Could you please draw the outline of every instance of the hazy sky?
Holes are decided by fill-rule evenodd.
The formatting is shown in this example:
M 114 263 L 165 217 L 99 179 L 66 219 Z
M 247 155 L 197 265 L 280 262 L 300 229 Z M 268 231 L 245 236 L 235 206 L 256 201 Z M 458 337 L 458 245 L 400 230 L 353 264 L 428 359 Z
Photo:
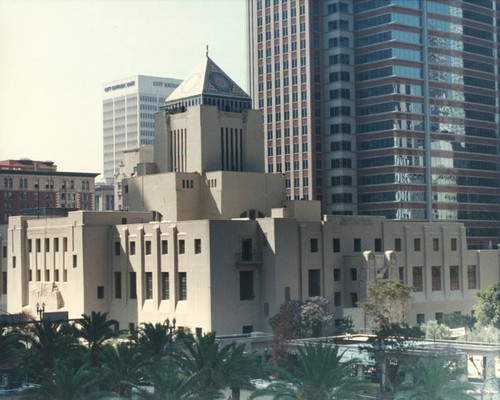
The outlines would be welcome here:
M 184 79 L 202 60 L 208 43 L 210 57 L 246 91 L 246 37 L 244 0 L 80 0 L 0 0 L 0 160 L 26 157 L 35 160 L 53 160 L 61 171 L 102 173 L 102 83 L 138 74 Z

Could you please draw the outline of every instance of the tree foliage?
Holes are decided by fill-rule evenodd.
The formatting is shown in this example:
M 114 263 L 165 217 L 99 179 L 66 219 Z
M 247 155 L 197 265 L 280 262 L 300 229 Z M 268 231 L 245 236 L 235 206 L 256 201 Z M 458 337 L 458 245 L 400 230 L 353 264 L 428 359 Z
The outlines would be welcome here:
M 374 320 L 379 326 L 395 324 L 405 324 L 407 321 L 407 314 L 413 298 L 413 289 L 409 286 L 403 284 L 398 281 L 390 280 L 382 280 L 368 287 L 366 301 L 358 303 L 358 306 L 364 308 L 366 314 Z
M 451 331 L 449 327 L 443 324 L 439 324 L 436 320 L 431 320 L 421 325 L 420 328 L 425 334 L 425 338 L 434 340 L 439 339 L 448 339 L 451 335 Z
M 279 373 L 281 380 L 270 384 L 267 388 L 257 390 L 252 394 L 251 399 L 269 396 L 275 400 L 281 399 L 294 400 L 340 400 L 347 399 L 351 400 L 363 399 L 361 394 L 372 389 L 372 385 L 363 380 L 353 376 L 356 360 L 341 362 L 342 354 L 339 354 L 339 348 L 320 343 L 318 344 L 306 344 L 303 348 L 299 347 L 297 351 L 297 363 L 286 362 Z
M 411 363 L 404 369 L 412 378 L 404 382 L 397 388 L 393 395 L 394 399 L 415 400 L 473 400 L 476 398 L 466 392 L 475 389 L 473 384 L 459 380 L 462 375 L 467 373 L 465 369 L 458 365 L 457 361 L 446 357 L 437 357 L 432 356 L 421 358 L 416 365 Z
M 484 326 L 491 325 L 496 328 L 500 328 L 500 280 L 483 291 L 477 291 L 476 295 L 478 302 L 476 306 L 474 315 L 480 325 Z
M 329 301 L 323 297 L 316 296 L 307 299 L 306 301 L 296 300 L 291 300 L 286 302 L 280 306 L 280 311 L 269 320 L 269 324 L 273 328 L 273 332 L 278 333 L 288 339 L 294 338 L 311 337 L 318 337 L 324 334 L 328 324 L 332 319 L 332 315 L 329 309 Z

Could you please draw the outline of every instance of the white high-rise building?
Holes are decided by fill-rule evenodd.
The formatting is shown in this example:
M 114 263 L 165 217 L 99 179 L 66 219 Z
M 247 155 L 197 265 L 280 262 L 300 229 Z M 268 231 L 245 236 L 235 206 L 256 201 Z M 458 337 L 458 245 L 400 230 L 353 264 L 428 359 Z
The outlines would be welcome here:
M 182 81 L 176 79 L 139 75 L 130 77 L 103 84 L 103 169 L 103 175 L 107 184 L 112 184 L 115 174 L 119 172 L 120 163 L 123 158 L 123 151 L 140 146 L 152 146 L 154 142 L 154 115 L 158 110 L 158 106 L 163 104 L 165 100 Z

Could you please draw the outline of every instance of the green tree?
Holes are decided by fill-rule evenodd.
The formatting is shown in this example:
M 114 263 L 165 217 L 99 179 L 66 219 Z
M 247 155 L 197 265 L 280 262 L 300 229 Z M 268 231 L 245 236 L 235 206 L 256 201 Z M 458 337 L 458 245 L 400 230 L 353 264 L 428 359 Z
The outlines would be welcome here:
M 107 313 L 103 313 L 92 311 L 90 316 L 83 314 L 82 319 L 77 322 L 77 328 L 76 335 L 84 340 L 90 352 L 91 367 L 97 368 L 99 364 L 99 356 L 101 348 L 106 340 L 114 337 L 114 331 L 113 327 L 117 325 L 117 321 L 107 319 Z
M 466 374 L 466 370 L 458 366 L 456 361 L 449 357 L 431 357 L 421 358 L 415 366 L 410 366 L 404 369 L 412 378 L 404 382 L 399 386 L 393 394 L 393 399 L 416 400 L 473 400 L 476 398 L 466 392 L 470 390 L 474 390 L 474 384 L 459 380 L 461 375 Z
M 407 314 L 413 298 L 413 289 L 409 286 L 404 285 L 398 281 L 390 280 L 382 280 L 368 287 L 366 301 L 358 303 L 358 306 L 364 308 L 366 314 L 374 320 L 379 326 L 395 324 L 405 324 L 407 320 Z
M 459 312 L 453 312 L 451 313 L 447 313 L 443 314 L 443 318 L 442 323 L 452 329 L 457 328 L 465 327 L 466 328 L 472 329 L 477 321 L 475 317 L 470 315 L 464 315 Z
M 178 363 L 169 360 L 155 366 L 151 365 L 145 368 L 145 378 L 149 380 L 154 388 L 152 393 L 144 388 L 138 387 L 137 397 L 142 400 L 212 400 L 221 397 L 218 391 L 211 390 L 203 386 L 200 381 L 200 374 L 196 373 L 187 376 L 181 372 Z
M 439 324 L 436 320 L 431 320 L 426 323 L 420 325 L 420 329 L 425 333 L 425 338 L 434 340 L 439 339 L 448 339 L 451 335 L 451 331 L 449 327 L 443 324 Z
M 243 353 L 243 346 L 234 344 L 223 345 L 216 340 L 215 332 L 203 335 L 198 334 L 196 338 L 196 342 L 186 342 L 186 354 L 181 360 L 184 373 L 188 376 L 194 374 L 199 374 L 199 385 L 211 390 L 218 391 L 229 387 L 238 399 L 240 389 L 244 388 L 249 389 L 253 388 L 250 382 L 252 375 L 256 369 L 254 360 Z
M 415 340 L 422 337 L 423 333 L 419 327 L 411 327 L 407 325 L 391 324 L 386 324 L 377 329 L 374 336 L 370 337 L 367 341 L 368 346 L 362 348 L 366 350 L 375 364 L 379 380 L 380 390 L 381 396 L 388 387 L 393 386 L 400 383 L 400 368 L 408 362 L 410 355 L 410 350 L 412 350 L 415 344 Z
M 24 400 L 89 400 L 93 398 L 90 393 L 90 388 L 95 382 L 95 376 L 91 373 L 86 365 L 82 365 L 79 369 L 69 368 L 64 364 L 57 364 L 54 369 L 53 373 L 45 377 L 39 387 L 32 388 L 25 391 L 22 398 Z
M 69 349 L 77 349 L 78 345 L 75 339 L 71 334 L 68 325 L 64 323 L 48 320 L 43 320 L 32 323 L 22 337 L 28 344 L 30 354 L 35 354 L 37 358 L 41 359 L 43 363 L 43 367 L 47 370 L 51 370 L 54 368 L 56 359 L 61 358 L 67 358 L 72 355 Z
M 22 344 L 20 343 L 19 336 L 17 331 L 9 328 L 0 326 L 0 360 L 2 360 L 2 363 L 8 363 L 17 360 L 18 356 L 19 350 L 23 348 Z
M 476 295 L 478 302 L 474 309 L 475 309 L 474 315 L 480 325 L 484 326 L 491 325 L 496 328 L 500 328 L 500 280 L 483 291 L 477 291 Z
M 153 363 L 157 363 L 164 358 L 180 350 L 182 346 L 176 338 L 178 332 L 172 330 L 165 324 L 157 323 L 155 324 L 147 323 L 133 335 L 132 339 L 137 345 L 139 351 L 149 357 Z
M 120 398 L 130 398 L 132 393 L 132 387 L 138 384 L 143 376 L 143 370 L 146 365 L 146 358 L 137 350 L 136 346 L 126 342 L 122 342 L 114 346 L 110 344 L 103 345 L 100 355 L 100 359 L 102 363 L 101 372 L 102 381 L 114 392 L 118 394 Z
M 299 347 L 297 351 L 297 363 L 285 362 L 286 369 L 282 369 L 279 373 L 282 380 L 271 383 L 266 389 L 259 389 L 253 392 L 251 399 L 268 396 L 275 400 L 281 399 L 292 400 L 360 400 L 364 398 L 360 395 L 372 389 L 374 385 L 353 376 L 356 360 L 351 360 L 341 363 L 341 355 L 338 347 L 332 347 L 326 344 L 306 344 L 303 348 Z

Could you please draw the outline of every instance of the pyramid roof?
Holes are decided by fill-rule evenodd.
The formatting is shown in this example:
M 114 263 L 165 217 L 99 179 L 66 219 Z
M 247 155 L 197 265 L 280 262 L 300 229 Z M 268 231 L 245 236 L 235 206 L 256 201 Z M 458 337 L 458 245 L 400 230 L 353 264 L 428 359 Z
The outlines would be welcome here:
M 177 102 L 183 99 L 198 97 L 203 95 L 216 96 L 244 100 L 250 100 L 250 97 L 219 67 L 207 56 L 205 60 L 172 92 L 165 102 L 167 104 Z

